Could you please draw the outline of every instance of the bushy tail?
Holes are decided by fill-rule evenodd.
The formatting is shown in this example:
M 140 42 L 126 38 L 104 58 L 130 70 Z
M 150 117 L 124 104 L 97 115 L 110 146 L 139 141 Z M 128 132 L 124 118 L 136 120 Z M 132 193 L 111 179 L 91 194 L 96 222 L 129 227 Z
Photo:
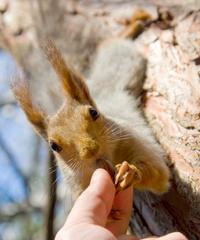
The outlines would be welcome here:
M 136 38 L 144 29 L 147 22 L 152 19 L 151 15 L 147 12 L 144 10 L 137 10 L 133 15 L 129 22 L 128 22 L 127 26 L 119 35 L 119 37 L 128 38 L 132 38 L 132 39 Z

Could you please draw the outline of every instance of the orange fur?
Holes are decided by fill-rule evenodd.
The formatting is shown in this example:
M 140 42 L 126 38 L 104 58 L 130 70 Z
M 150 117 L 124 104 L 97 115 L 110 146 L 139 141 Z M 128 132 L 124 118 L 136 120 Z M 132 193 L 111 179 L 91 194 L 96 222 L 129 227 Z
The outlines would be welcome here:
M 22 108 L 23 109 L 24 109 L 29 120 L 35 127 L 38 132 L 44 137 L 46 136 L 46 124 L 47 126 L 46 120 L 47 120 L 44 112 L 37 106 L 35 106 L 31 98 L 31 95 L 29 91 L 29 87 L 27 82 L 21 75 L 18 76 L 18 81 L 16 82 L 17 81 L 12 82 L 11 87 L 17 100 L 20 104 Z
M 67 65 L 59 51 L 56 47 L 51 40 L 47 40 L 47 41 L 42 47 L 44 50 L 49 61 L 52 65 L 58 76 L 62 86 L 65 93 L 65 94 L 69 95 L 75 99 L 79 101 L 85 102 L 89 102 L 90 104 L 94 104 L 89 94 L 88 87 L 84 84 L 82 76 L 78 74 L 73 70 L 72 66 Z
M 120 37 L 129 38 L 136 38 L 144 29 L 146 20 L 151 20 L 151 18 L 152 18 L 150 14 L 144 10 L 140 9 L 141 10 L 137 10 L 135 14 L 132 17 L 129 24 L 124 31 L 122 31 L 119 35 Z
M 94 101 L 91 96 L 83 77 L 76 73 L 64 60 L 59 51 L 55 46 L 52 41 L 48 41 L 43 48 L 50 62 L 55 70 L 64 91 L 65 99 L 63 104 L 54 116 L 46 116 L 31 100 L 31 96 L 27 85 L 23 82 L 19 83 L 13 85 L 13 90 L 16 97 L 20 103 L 30 121 L 35 127 L 50 143 L 54 142 L 59 146 L 61 150 L 55 153 L 62 170 L 70 176 L 70 181 L 73 186 L 73 190 L 77 196 L 89 183 L 90 178 L 95 169 L 102 166 L 110 172 L 115 172 L 115 165 L 122 163 L 125 160 L 131 164 L 141 174 L 141 181 L 136 183 L 135 187 L 141 189 L 147 189 L 159 193 L 165 192 L 169 186 L 169 171 L 166 165 L 162 159 L 163 155 L 161 150 L 154 141 L 148 141 L 133 131 L 130 134 L 129 129 L 115 121 L 110 119 L 99 112 Z M 142 11 L 137 17 L 133 17 L 133 21 L 149 19 L 149 15 Z M 96 109 L 99 113 L 99 117 L 93 120 L 89 111 L 91 107 Z

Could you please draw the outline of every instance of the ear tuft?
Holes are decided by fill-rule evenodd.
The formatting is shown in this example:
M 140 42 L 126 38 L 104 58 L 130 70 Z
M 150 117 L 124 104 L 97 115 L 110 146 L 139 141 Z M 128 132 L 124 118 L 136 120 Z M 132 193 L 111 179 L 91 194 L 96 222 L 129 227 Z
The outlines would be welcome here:
M 11 88 L 14 94 L 16 99 L 24 111 L 28 119 L 39 133 L 41 135 L 44 137 L 46 137 L 46 117 L 43 111 L 37 106 L 32 102 L 31 95 L 29 89 L 28 83 L 25 79 L 22 73 L 17 73 L 17 78 L 16 76 L 12 78 L 11 84 Z
M 76 73 L 74 69 L 68 64 L 66 64 L 66 63 L 60 52 L 55 45 L 52 40 L 48 39 L 42 44 L 42 48 L 48 59 L 51 64 L 56 72 L 58 76 L 64 91 L 65 95 L 69 96 L 81 102 L 88 102 L 93 105 L 94 105 L 94 103 L 89 93 L 89 91 L 86 84 L 83 79 L 84 78 L 77 73 Z

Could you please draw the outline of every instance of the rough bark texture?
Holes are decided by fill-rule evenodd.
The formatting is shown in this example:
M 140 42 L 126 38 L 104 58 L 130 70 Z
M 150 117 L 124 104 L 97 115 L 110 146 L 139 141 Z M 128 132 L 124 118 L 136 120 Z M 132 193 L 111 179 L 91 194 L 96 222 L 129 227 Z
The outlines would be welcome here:
M 137 192 L 135 196 L 135 213 L 130 225 L 134 232 L 141 236 L 154 235 L 160 235 L 175 230 L 179 230 L 186 234 L 190 239 L 200 239 L 200 1 L 173 1 L 83 1 L 68 1 L 64 0 L 56 1 L 52 0 L 40 1 L 15 0 L 10 1 L 2 0 L 0 6 L 0 46 L 9 50 L 15 57 L 30 78 L 36 80 L 50 78 L 48 66 L 44 61 L 39 49 L 39 40 L 47 35 L 54 39 L 61 49 L 83 74 L 87 75 L 87 70 L 92 61 L 95 49 L 100 40 L 115 36 L 125 28 L 125 23 L 137 8 L 143 8 L 150 12 L 153 18 L 152 22 L 136 40 L 138 47 L 147 59 L 148 63 L 143 100 L 145 114 L 158 139 L 168 154 L 173 177 L 171 190 L 163 196 L 158 197 L 152 194 Z

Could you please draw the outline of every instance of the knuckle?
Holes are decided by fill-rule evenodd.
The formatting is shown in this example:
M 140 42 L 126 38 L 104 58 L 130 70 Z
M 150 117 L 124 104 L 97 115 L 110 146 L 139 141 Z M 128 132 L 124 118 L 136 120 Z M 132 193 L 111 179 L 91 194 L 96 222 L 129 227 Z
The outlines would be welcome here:
M 188 240 L 188 238 L 186 236 L 179 232 L 175 232 L 174 235 L 174 239 L 181 240 Z

